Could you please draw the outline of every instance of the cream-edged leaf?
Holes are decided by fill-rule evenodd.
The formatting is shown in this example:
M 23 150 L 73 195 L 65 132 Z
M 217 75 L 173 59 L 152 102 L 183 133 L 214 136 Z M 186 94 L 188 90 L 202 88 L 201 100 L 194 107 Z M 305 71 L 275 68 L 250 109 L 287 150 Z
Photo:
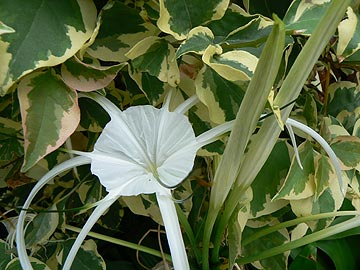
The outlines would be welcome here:
M 340 61 L 342 61 L 356 52 L 360 49 L 360 35 L 359 33 L 360 29 L 360 25 L 359 21 L 360 17 L 358 13 L 354 12 L 354 10 L 349 6 L 346 13 L 346 18 L 342 21 L 340 23 L 338 27 L 339 39 L 337 44 L 336 53 Z
M 215 71 L 208 66 L 204 66 L 199 73 L 195 80 L 196 92 L 199 99 L 208 107 L 210 120 L 217 124 L 234 119 L 244 96 L 246 87 L 247 85 L 240 82 L 234 82 L 227 80 L 221 76 Z
M 61 75 L 65 83 L 70 86 L 70 87 L 80 91 L 92 91 L 100 89 L 106 87 L 116 76 L 120 69 L 124 67 L 127 63 L 123 63 L 111 66 L 106 66 L 94 65 L 83 62 L 86 58 L 81 61 L 75 56 L 62 64 L 61 69 Z
M 299 155 L 304 169 L 301 169 L 294 155 L 291 166 L 285 181 L 279 191 L 274 197 L 273 200 L 278 199 L 284 199 L 291 200 L 307 198 L 313 195 L 315 190 L 314 177 L 315 172 L 314 161 L 314 151 L 312 146 L 310 142 L 306 141 L 306 142 L 299 146 Z
M 199 54 L 203 54 L 207 47 L 213 42 L 214 36 L 210 29 L 206 27 L 200 26 L 199 27 L 193 28 L 189 33 L 186 39 L 179 47 L 176 52 L 176 54 L 177 58 L 178 58 L 184 54 L 191 52 L 193 52 Z
M 210 21 L 220 19 L 224 14 L 229 4 L 229 0 L 210 0 L 206 1 L 198 0 L 186 0 L 182 1 L 170 0 L 160 0 L 160 16 L 157 22 L 158 26 L 163 32 L 171 34 L 177 39 L 185 39 L 187 34 L 189 33 L 191 29 L 204 24 Z
M 22 171 L 27 170 L 43 157 L 61 146 L 70 135 L 74 132 L 78 125 L 80 120 L 80 111 L 78 105 L 76 92 L 65 84 L 62 80 L 52 69 L 40 72 L 35 72 L 23 79 L 18 87 L 18 95 L 20 103 L 21 112 L 24 136 L 25 157 Z
M 75 54 L 82 46 L 91 35 L 94 29 L 96 20 L 96 9 L 92 0 L 69 0 L 50 2 L 45 0 L 35 1 L 20 0 L 15 2 L 10 0 L 5 0 L 0 2 L 0 17 L 3 23 L 15 30 L 15 33 L 8 33 L 0 36 L 0 61 L 2 64 L 0 67 L 0 95 L 4 95 L 13 84 L 21 77 L 40 67 L 53 66 L 63 62 Z
M 180 74 L 178 66 L 176 61 L 175 50 L 173 46 L 169 44 L 166 40 L 156 37 L 148 37 L 137 43 L 126 55 L 131 61 L 132 73 L 142 73 L 146 72 L 153 76 L 157 77 L 160 81 L 168 83 L 171 86 L 176 87 L 180 80 Z
M 103 8 L 101 16 L 101 25 L 98 33 L 92 45 L 86 50 L 90 55 L 104 61 L 112 61 L 123 62 L 129 60 L 125 55 L 135 44 L 147 37 L 155 35 L 156 36 L 159 32 L 156 26 L 149 22 L 144 20 L 136 9 L 130 7 L 119 1 L 115 1 Z
M 246 51 L 239 50 L 235 50 L 223 53 L 214 46 L 209 46 L 202 57 L 204 62 L 208 65 L 214 70 L 221 76 L 227 80 L 232 81 L 249 81 L 254 73 L 258 60 L 258 58 Z M 220 52 L 220 54 L 216 53 Z

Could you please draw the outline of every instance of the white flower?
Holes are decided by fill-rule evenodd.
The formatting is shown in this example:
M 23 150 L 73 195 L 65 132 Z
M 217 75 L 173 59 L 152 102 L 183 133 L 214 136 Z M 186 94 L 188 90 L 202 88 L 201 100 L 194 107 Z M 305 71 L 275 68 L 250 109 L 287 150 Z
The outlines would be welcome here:
M 171 196 L 171 189 L 175 188 L 185 179 L 192 169 L 196 153 L 199 148 L 216 140 L 221 135 L 229 131 L 232 126 L 232 122 L 222 124 L 196 137 L 188 118 L 183 114 L 199 100 L 195 96 L 188 99 L 173 112 L 169 112 L 170 93 L 162 109 L 158 109 L 149 105 L 131 107 L 124 111 L 120 110 L 106 98 L 96 94 L 92 93 L 85 95 L 97 101 L 109 114 L 112 119 L 106 126 L 94 146 L 93 152 L 88 153 L 72 151 L 80 156 L 69 160 L 57 166 L 45 175 L 39 181 L 30 194 L 22 208 L 27 209 L 37 192 L 54 176 L 70 168 L 84 164 L 91 163 L 91 170 L 93 174 L 97 175 L 101 183 L 108 192 L 107 196 L 99 202 L 78 236 L 65 262 L 63 269 L 69 269 L 83 240 L 101 215 L 121 196 L 156 193 L 168 240 L 175 270 L 183 270 L 190 269 L 175 208 L 174 202 Z M 21 264 L 24 269 L 32 269 L 26 251 L 24 240 L 24 218 L 26 211 L 21 211 L 17 228 L 17 246 Z
M 189 266 L 175 207 L 171 194 L 171 190 L 179 185 L 186 177 L 192 169 L 196 154 L 199 148 L 216 140 L 225 133 L 231 130 L 234 121 L 222 124 L 196 137 L 188 118 L 183 114 L 199 100 L 195 96 L 188 99 L 173 112 L 169 112 L 170 93 L 162 108 L 158 109 L 149 105 L 131 107 L 124 111 L 119 110 L 114 104 L 99 94 L 91 93 L 84 95 L 95 100 L 107 111 L 111 118 L 95 144 L 93 152 L 87 153 L 76 151 L 71 152 L 81 156 L 70 159 L 55 167 L 41 178 L 29 195 L 22 209 L 28 209 L 32 200 L 40 189 L 52 178 L 62 172 L 74 167 L 90 163 L 92 173 L 98 176 L 101 183 L 109 193 L 97 205 L 76 239 L 63 266 L 63 270 L 69 270 L 79 248 L 88 233 L 99 218 L 120 196 L 125 196 L 156 193 L 157 199 L 166 231 L 174 268 L 176 270 L 188 270 Z M 23 269 L 32 269 L 26 250 L 24 238 L 24 220 L 27 212 L 23 210 L 20 214 L 16 230 L 16 238 L 19 257 Z M 335 166 L 341 184 L 341 178 L 340 167 L 335 155 L 328 145 L 316 132 L 304 125 L 289 119 L 286 123 L 291 135 L 296 153 L 297 149 L 293 136 L 292 126 L 296 126 L 312 136 L 324 146 Z

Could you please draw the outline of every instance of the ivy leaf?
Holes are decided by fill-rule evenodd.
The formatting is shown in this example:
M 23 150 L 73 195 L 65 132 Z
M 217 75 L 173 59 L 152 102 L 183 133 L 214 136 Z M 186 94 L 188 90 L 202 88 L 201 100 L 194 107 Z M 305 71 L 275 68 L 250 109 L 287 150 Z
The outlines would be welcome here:
M 35 258 L 31 257 L 30 259 L 31 265 L 33 268 L 33 270 L 50 270 L 50 268 L 45 264 L 39 260 Z M 16 258 L 14 259 L 8 263 L 4 269 L 5 270 L 15 270 L 22 269 L 20 262 L 18 258 Z
M 316 201 L 329 185 L 330 181 L 336 181 L 338 180 L 334 169 L 328 157 L 321 155 L 317 155 L 315 159 L 315 187 L 316 185 L 315 194 L 315 199 Z
M 285 177 L 291 162 L 289 155 L 288 147 L 285 141 L 279 141 L 274 147 L 270 155 L 262 168 L 256 177 L 254 181 L 251 186 L 253 191 L 253 195 L 254 199 L 251 201 L 251 212 L 252 216 L 257 217 L 263 215 L 269 214 L 278 210 L 285 206 L 288 202 L 284 200 L 279 200 L 271 201 L 271 199 L 277 192 L 279 185 Z
M 74 132 L 80 120 L 80 113 L 77 102 L 77 95 L 75 91 L 71 89 L 51 69 L 46 71 L 33 73 L 22 80 L 18 87 L 18 95 L 20 103 L 23 128 L 25 140 L 24 146 L 25 150 L 25 158 L 22 170 L 25 171 L 32 167 L 37 161 L 63 144 L 68 137 Z
M 286 229 L 281 229 L 266 236 L 256 240 L 243 247 L 243 251 L 242 256 L 248 256 L 253 254 L 257 254 L 263 251 L 276 247 L 280 246 L 289 241 L 289 237 L 288 233 Z M 259 261 L 260 264 L 263 269 L 278 270 L 287 269 L 287 259 L 289 255 L 289 251 L 285 253 L 281 254 L 265 259 Z M 243 239 L 256 232 L 264 228 L 265 227 L 257 228 L 252 228 L 247 226 L 243 233 Z
M 204 62 L 209 66 L 221 76 L 227 80 L 232 81 L 249 81 L 253 74 L 255 70 L 258 60 L 258 58 L 246 51 L 240 50 L 236 50 L 222 53 L 219 46 L 209 46 L 206 50 L 202 58 Z
M 292 3 L 284 17 L 283 20 L 286 26 L 286 30 L 290 30 L 296 33 L 306 34 L 308 35 L 312 33 L 316 27 L 319 22 L 319 20 L 325 12 L 331 1 L 330 0 L 310 1 L 295 0 Z
M 354 10 L 349 6 L 346 13 L 346 18 L 342 21 L 340 23 L 338 27 L 339 36 L 339 40 L 337 44 L 336 53 L 341 62 L 348 57 L 352 55 L 360 49 L 360 35 L 359 33 L 360 29 L 360 25 L 359 21 L 360 17 L 358 13 L 354 12 Z
M 183 55 L 187 53 L 192 52 L 199 54 L 203 54 L 204 53 L 206 48 L 213 42 L 214 36 L 210 29 L 206 27 L 199 26 L 191 30 L 188 35 L 185 41 L 181 44 L 176 52 L 176 57 L 178 58 Z
M 106 87 L 116 76 L 119 70 L 124 67 L 126 63 L 110 66 L 102 66 L 96 62 L 91 64 L 82 62 L 75 56 L 62 64 L 61 69 L 61 74 L 64 82 L 72 88 L 76 89 L 80 91 L 92 91 L 100 89 Z
M 215 123 L 222 123 L 226 121 L 233 120 L 235 117 L 245 93 L 246 86 L 247 85 L 239 82 L 233 82 L 225 79 L 212 69 L 206 66 L 204 66 L 201 70 L 196 78 L 195 82 L 196 88 L 196 92 L 199 98 L 207 107 L 209 111 L 209 116 L 211 121 Z
M 304 169 L 301 169 L 294 155 L 291 166 L 287 176 L 284 183 L 277 194 L 274 196 L 273 200 L 280 199 L 296 200 L 311 197 L 314 193 L 314 176 L 315 172 L 314 161 L 314 151 L 312 145 L 309 141 L 307 141 L 298 147 L 299 155 Z
M 96 244 L 94 240 L 86 240 L 80 248 L 76 256 L 72 265 L 72 269 L 96 270 L 105 270 L 106 266 L 104 261 L 100 254 L 98 253 Z M 62 248 L 56 257 L 61 264 L 63 264 L 65 259 L 71 248 L 74 242 L 74 239 L 70 239 L 61 243 Z
M 15 32 L 0 35 L 0 62 L 2 63 L 0 67 L 0 95 L 4 95 L 11 86 L 21 77 L 40 67 L 53 66 L 63 62 L 77 52 L 91 35 L 94 28 L 97 15 L 94 3 L 90 0 L 75 1 L 71 0 L 55 1 L 50 2 L 46 0 L 20 0 L 15 2 L 11 0 L 4 0 L 0 2 L 0 17 L 3 23 L 12 28 Z
M 59 220 L 59 213 L 53 212 L 48 213 L 46 212 L 42 212 L 37 215 L 28 226 L 26 235 L 25 240 L 27 246 L 32 246 L 37 244 L 41 244 L 47 241 L 57 228 Z M 48 210 L 57 210 L 55 204 Z
M 346 169 L 355 168 L 360 169 L 360 138 L 353 136 L 339 136 L 332 142 L 331 147 L 335 153 Z
M 179 69 L 177 65 L 175 53 L 175 49 L 165 40 L 157 37 L 149 37 L 144 39 L 135 45 L 126 55 L 131 60 L 131 65 L 133 73 L 141 73 L 145 72 L 149 74 L 158 78 L 161 82 L 167 82 L 171 86 L 176 87 L 180 80 L 180 74 Z
M 101 26 L 94 42 L 87 50 L 90 55 L 104 61 L 116 61 L 121 62 L 129 60 L 125 55 L 136 43 L 150 36 L 156 35 L 160 32 L 154 25 L 149 22 L 144 21 L 137 10 L 129 7 L 119 1 L 115 1 L 113 4 L 105 6 L 100 15 L 101 19 Z
M 171 34 L 178 40 L 185 39 L 187 34 L 189 33 L 192 28 L 202 25 L 208 22 L 222 18 L 229 4 L 229 0 L 210 0 L 206 1 L 198 0 L 186 0 L 182 1 L 170 0 L 160 0 L 160 16 L 158 20 L 158 26 L 163 32 Z

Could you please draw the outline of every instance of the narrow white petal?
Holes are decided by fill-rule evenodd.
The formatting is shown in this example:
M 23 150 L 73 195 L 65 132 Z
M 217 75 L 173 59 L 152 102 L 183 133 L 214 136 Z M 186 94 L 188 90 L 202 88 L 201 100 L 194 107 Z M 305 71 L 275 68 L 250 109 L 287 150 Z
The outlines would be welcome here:
M 41 188 L 47 184 L 52 178 L 61 173 L 67 170 L 75 167 L 80 165 L 89 164 L 91 160 L 89 158 L 80 156 L 66 161 L 56 166 L 42 177 L 37 183 L 32 190 L 28 196 L 23 206 L 24 211 L 23 209 L 20 213 L 18 221 L 16 227 L 16 241 L 18 254 L 21 265 L 23 269 L 29 270 L 33 269 L 26 251 L 26 246 L 24 236 L 25 235 L 24 228 L 24 224 L 26 217 L 26 211 L 30 206 L 32 201 Z
M 94 210 L 83 227 L 76 239 L 67 257 L 63 267 L 63 270 L 70 270 L 72 264 L 81 245 L 89 232 L 93 226 L 101 216 L 117 199 L 117 197 L 112 194 L 108 194 L 105 198 L 103 198 L 96 208 Z
M 109 100 L 105 97 L 99 94 L 95 93 L 79 93 L 79 97 L 85 97 L 90 98 L 97 102 L 97 103 L 103 107 L 103 108 L 109 115 L 112 119 L 116 117 L 122 113 L 122 111 Z
M 336 155 L 329 145 L 319 134 L 309 127 L 299 122 L 289 118 L 288 120 L 287 118 L 286 124 L 288 124 L 297 128 L 303 131 L 315 139 L 323 148 L 326 152 L 330 158 L 333 164 L 336 171 L 340 188 L 344 196 L 346 192 L 344 189 L 342 177 L 340 164 L 338 160 Z
M 192 96 L 186 100 L 175 109 L 174 112 L 178 113 L 183 114 L 188 111 L 191 107 L 198 103 L 199 101 L 198 97 L 195 95 L 193 96 Z
M 291 125 L 288 123 L 284 125 L 287 127 L 290 137 L 291 140 L 294 148 L 295 154 L 296 159 L 297 159 L 298 164 L 302 170 L 303 168 L 300 158 L 298 148 L 296 142 L 295 136 Z
M 233 119 L 232 121 L 226 122 L 215 127 L 203 133 L 196 138 L 197 142 L 198 148 L 200 148 L 217 140 L 222 135 L 231 130 L 234 124 L 234 123 Z
M 175 270 L 186 270 L 190 269 L 185 248 L 180 227 L 178 219 L 176 212 L 176 209 L 169 190 L 164 191 L 164 193 L 160 194 L 157 193 L 157 199 L 161 213 L 164 224 L 169 245 L 172 258 L 173 265 Z

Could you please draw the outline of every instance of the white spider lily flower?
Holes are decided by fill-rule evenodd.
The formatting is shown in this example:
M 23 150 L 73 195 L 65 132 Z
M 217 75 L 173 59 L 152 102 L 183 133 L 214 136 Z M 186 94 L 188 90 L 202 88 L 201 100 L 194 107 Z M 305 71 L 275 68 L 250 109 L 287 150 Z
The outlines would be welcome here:
M 63 266 L 63 270 L 69 270 L 79 248 L 84 239 L 101 215 L 121 196 L 128 196 L 155 193 L 163 220 L 172 257 L 174 269 L 179 270 L 190 269 L 175 207 L 171 194 L 171 190 L 179 185 L 188 175 L 192 170 L 197 151 L 203 146 L 216 140 L 231 129 L 233 122 L 228 122 L 218 126 L 196 137 L 188 118 L 183 114 L 199 100 L 195 96 L 188 99 L 173 112 L 169 112 L 170 93 L 162 109 L 158 109 L 149 105 L 131 107 L 122 111 L 104 97 L 98 94 L 91 93 L 86 95 L 100 104 L 110 115 L 111 119 L 102 132 L 94 146 L 93 152 L 87 153 L 76 151 L 71 151 L 81 156 L 70 159 L 55 167 L 40 179 L 29 195 L 22 209 L 27 209 L 38 191 L 54 176 L 64 171 L 77 166 L 90 163 L 92 173 L 96 176 L 109 193 L 97 205 L 76 239 Z M 17 247 L 20 261 L 23 269 L 32 269 L 26 250 L 24 238 L 24 220 L 26 211 L 22 210 L 20 214 L 17 226 Z

